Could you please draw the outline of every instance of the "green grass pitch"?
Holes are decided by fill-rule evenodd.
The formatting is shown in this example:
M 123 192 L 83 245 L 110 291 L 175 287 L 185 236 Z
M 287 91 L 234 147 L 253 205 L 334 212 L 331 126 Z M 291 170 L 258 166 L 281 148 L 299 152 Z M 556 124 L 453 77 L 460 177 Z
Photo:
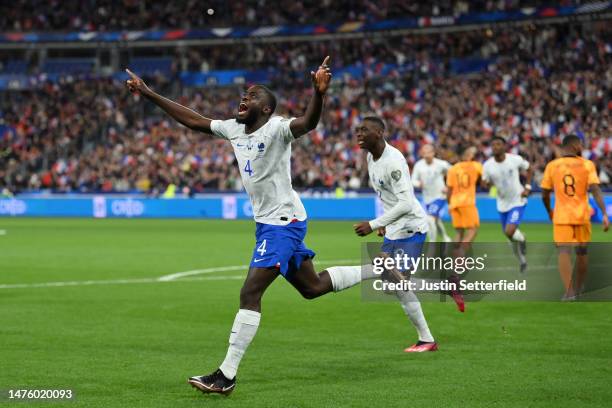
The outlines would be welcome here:
M 465 314 L 458 313 L 452 303 L 423 303 L 424 312 L 440 346 L 440 352 L 408 355 L 401 350 L 415 341 L 416 334 L 397 303 L 362 303 L 358 287 L 311 301 L 305 300 L 280 277 L 264 296 L 261 327 L 241 364 L 236 391 L 228 398 L 202 395 L 185 383 L 188 376 L 207 373 L 218 366 L 225 354 L 229 332 L 238 306 L 238 292 L 246 271 L 240 268 L 199 274 L 170 282 L 157 282 L 158 277 L 178 272 L 248 264 L 254 242 L 254 223 L 249 221 L 25 219 L 0 219 L 0 312 L 0 387 L 6 395 L 7 388 L 69 388 L 75 391 L 75 401 L 45 404 L 56 407 L 438 407 L 608 407 L 612 398 L 612 303 L 469 303 Z M 307 244 L 317 252 L 319 261 L 359 259 L 361 240 L 353 235 L 350 222 L 310 222 Z M 531 241 L 551 240 L 551 225 L 524 223 L 523 229 Z M 499 224 L 484 224 L 478 239 L 482 241 L 503 241 Z M 612 236 L 595 225 L 594 240 L 611 242 Z M 47 282 L 74 282 L 50 287 Z M 14 406 L 39 405 L 23 402 Z

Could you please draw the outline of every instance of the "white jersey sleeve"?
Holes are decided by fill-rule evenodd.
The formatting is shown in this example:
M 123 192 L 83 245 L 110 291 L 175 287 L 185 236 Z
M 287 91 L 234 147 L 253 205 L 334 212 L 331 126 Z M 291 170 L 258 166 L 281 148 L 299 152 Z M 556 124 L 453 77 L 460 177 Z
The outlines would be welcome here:
M 279 116 L 279 120 L 275 123 L 276 131 L 281 138 L 286 142 L 284 143 L 290 143 L 295 140 L 295 138 L 292 133 L 290 127 L 290 123 L 296 118 L 280 118 Z
M 416 232 L 427 232 L 426 214 L 414 194 L 414 190 L 410 178 L 410 173 L 405 159 L 399 151 L 388 144 L 383 154 L 377 161 L 373 161 L 369 153 L 368 158 L 368 168 L 373 187 L 378 194 L 384 209 L 383 215 L 369 222 L 373 230 L 380 227 L 386 227 L 386 237 L 390 239 L 401 239 L 410 236 Z
M 225 139 L 229 139 L 229 137 L 232 133 L 233 128 L 232 124 L 237 122 L 233 119 L 228 120 L 212 120 L 210 125 L 213 135 L 219 138 Z
M 491 161 L 493 159 L 489 158 L 491 159 L 486 160 L 483 166 L 482 180 L 488 183 L 492 182 L 491 181 L 491 166 L 492 168 Z
M 516 159 L 518 162 L 518 168 L 521 170 L 525 171 L 529 169 L 530 165 L 530 163 L 522 157 L 517 155 L 516 154 Z

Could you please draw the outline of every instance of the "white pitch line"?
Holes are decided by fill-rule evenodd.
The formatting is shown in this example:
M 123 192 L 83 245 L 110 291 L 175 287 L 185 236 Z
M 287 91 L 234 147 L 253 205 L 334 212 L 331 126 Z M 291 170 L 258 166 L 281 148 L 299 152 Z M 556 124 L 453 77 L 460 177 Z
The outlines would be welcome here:
M 161 282 L 162 282 L 175 280 L 181 278 L 195 275 L 212 273 L 216 272 L 231 271 L 240 270 L 248 268 L 248 265 L 233 265 L 235 266 L 216 267 L 201 269 L 180 272 L 162 276 L 156 279 Z
M 0 229 L 0 236 L 3 236 L 7 234 L 7 230 L 3 229 Z
M 156 283 L 167 282 L 165 281 L 161 281 L 156 278 L 142 278 L 138 279 L 125 279 L 103 280 L 76 281 L 29 283 L 31 284 L 1 284 L 0 289 L 42 288 L 49 287 L 87 286 L 98 285 L 116 285 L 127 284 L 150 283 Z M 242 280 L 244 276 L 212 276 L 210 277 L 198 277 L 183 279 L 179 281 L 167 281 L 170 282 L 180 282 L 203 281 L 230 280 Z
M 216 267 L 201 269 L 192 270 L 188 271 L 175 273 L 156 278 L 160 281 L 169 281 L 190 276 L 219 272 L 241 270 L 245 270 L 249 268 L 249 265 L 233 265 L 235 266 Z M 359 262 L 359 260 L 353 259 L 341 259 L 337 260 L 323 260 L 315 262 L 317 264 L 329 264 L 338 263 L 355 262 Z
M 244 279 L 243 275 L 196 277 L 189 277 L 195 275 L 218 272 L 239 270 L 248 268 L 248 265 L 236 265 L 232 266 L 216 267 L 177 273 L 154 278 L 141 278 L 125 279 L 103 280 L 69 281 L 46 282 L 34 283 L 4 284 L 0 284 L 0 289 L 40 288 L 51 287 L 85 286 L 100 285 L 114 285 L 129 284 L 148 283 L 197 281 L 240 280 Z M 359 262 L 354 259 L 343 259 L 339 260 L 323 260 L 316 263 L 323 264 L 353 262 Z

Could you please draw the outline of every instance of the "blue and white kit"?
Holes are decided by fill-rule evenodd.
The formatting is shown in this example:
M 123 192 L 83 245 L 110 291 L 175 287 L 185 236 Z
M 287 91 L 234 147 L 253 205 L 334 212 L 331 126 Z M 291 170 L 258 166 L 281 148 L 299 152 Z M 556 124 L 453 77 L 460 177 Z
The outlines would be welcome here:
M 307 233 L 306 211 L 297 193 L 293 190 L 290 173 L 291 143 L 295 139 L 290 130 L 291 120 L 273 115 L 265 125 L 250 134 L 245 134 L 245 125 L 238 123 L 235 119 L 225 120 L 212 120 L 211 129 L 215 136 L 230 141 L 237 160 L 243 184 L 251 202 L 256 223 L 256 242 L 250 267 L 277 267 L 283 276 L 287 277 L 300 266 L 303 260 L 314 257 L 315 253 L 306 247 L 303 241 Z

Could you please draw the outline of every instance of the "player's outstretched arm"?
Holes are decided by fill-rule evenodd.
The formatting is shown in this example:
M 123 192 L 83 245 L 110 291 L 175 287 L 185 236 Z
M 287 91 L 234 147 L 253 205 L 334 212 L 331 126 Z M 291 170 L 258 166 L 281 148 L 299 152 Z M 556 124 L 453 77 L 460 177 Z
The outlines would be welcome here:
M 606 209 L 602 193 L 599 184 L 591 184 L 589 187 L 591 193 L 596 202 L 597 205 L 602 213 L 602 220 L 603 228 L 604 232 L 607 232 L 609 228 L 609 220 Z
M 177 121 L 190 129 L 211 134 L 212 132 L 210 127 L 211 123 L 211 119 L 205 117 L 193 110 L 164 97 L 156 93 L 147 86 L 143 80 L 128 69 L 125 70 L 130 76 L 126 83 L 129 90 L 133 93 L 139 93 L 165 111 L 169 115 Z
M 328 55 L 316 72 L 311 72 L 311 77 L 314 90 L 314 93 L 303 116 L 297 118 L 290 122 L 290 128 L 294 137 L 297 138 L 307 133 L 315 128 L 319 122 L 322 110 L 324 97 L 329 87 L 332 75 L 328 65 L 330 57 Z

